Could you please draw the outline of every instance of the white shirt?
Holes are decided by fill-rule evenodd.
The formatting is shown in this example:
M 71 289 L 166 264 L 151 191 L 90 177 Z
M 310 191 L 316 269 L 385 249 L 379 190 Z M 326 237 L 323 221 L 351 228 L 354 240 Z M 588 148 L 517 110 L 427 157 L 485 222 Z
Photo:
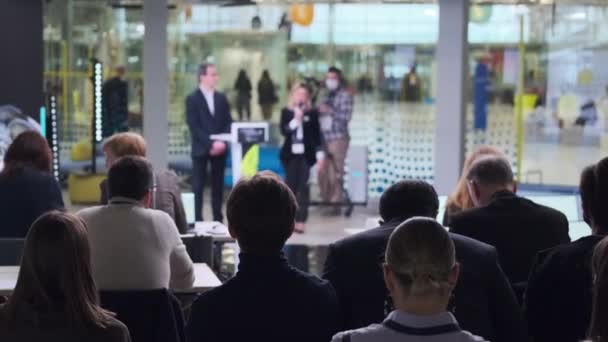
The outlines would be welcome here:
M 474 335 L 459 328 L 456 320 L 450 312 L 444 312 L 437 315 L 429 316 L 420 316 L 401 311 L 396 310 L 391 312 L 382 324 L 374 324 L 367 327 L 340 333 L 334 336 L 332 342 L 338 342 L 345 341 L 345 335 L 349 335 L 351 342 L 374 342 L 378 341 L 387 342 L 478 342 L 486 341 L 482 338 Z M 441 332 L 443 328 L 449 328 L 453 328 L 451 332 L 447 329 Z
M 194 281 L 193 264 L 180 237 L 174 222 L 169 215 L 162 211 L 145 208 L 133 200 L 114 196 L 108 205 L 93 207 L 82 210 L 77 214 L 87 223 L 89 241 L 91 246 L 91 260 L 93 277 L 100 290 L 115 290 L 173 288 L 182 289 L 191 287 Z
M 206 90 L 204 87 L 200 86 L 200 89 L 206 101 L 211 115 L 214 115 L 215 113 L 214 94 L 214 90 L 209 90 L 211 91 Z

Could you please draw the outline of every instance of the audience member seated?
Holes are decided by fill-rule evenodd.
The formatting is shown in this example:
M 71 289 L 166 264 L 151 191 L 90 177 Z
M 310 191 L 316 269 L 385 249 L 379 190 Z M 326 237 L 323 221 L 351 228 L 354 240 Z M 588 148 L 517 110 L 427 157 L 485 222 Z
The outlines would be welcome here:
M 498 148 L 491 146 L 484 146 L 479 147 L 466 158 L 462 171 L 461 176 L 453 193 L 449 195 L 446 204 L 446 209 L 444 213 L 443 224 L 449 226 L 449 222 L 450 216 L 454 215 L 464 210 L 473 208 L 473 203 L 469 194 L 466 176 L 468 173 L 472 163 L 477 159 L 481 157 L 490 155 L 503 156 L 503 153 Z
M 4 168 L 0 174 L 0 226 L 0 238 L 24 238 L 29 228 L 36 218 L 48 211 L 64 208 L 62 193 L 58 183 L 52 174 L 52 157 L 51 150 L 46 140 L 38 132 L 28 131 L 19 135 L 11 144 L 4 157 Z
M 340 330 L 337 298 L 330 283 L 290 267 L 281 251 L 286 241 L 293 233 L 297 208 L 295 196 L 277 176 L 269 172 L 263 172 L 248 180 L 242 180 L 237 183 L 227 201 L 227 215 L 230 234 L 237 240 L 241 249 L 239 269 L 237 275 L 219 287 L 204 293 L 194 302 L 187 330 L 188 342 L 234 342 L 238 341 L 295 342 L 330 341 L 333 335 Z
M 474 336 L 468 332 L 461 330 L 455 318 L 447 309 L 451 294 L 457 282 L 459 274 L 459 266 L 456 262 L 454 244 L 445 228 L 433 219 L 419 217 L 409 219 L 397 227 L 392 233 L 388 242 L 383 270 L 385 284 L 389 291 L 394 308 L 382 324 L 374 324 L 366 327 L 337 334 L 332 341 L 372 342 L 379 341 L 387 342 L 410 341 L 484 341 L 481 337 Z
M 7 303 L 0 307 L 0 342 L 28 342 L 49 341 L 126 342 L 130 341 L 129 333 L 125 325 L 113 318 L 113 314 L 100 308 L 97 290 L 91 274 L 90 251 L 86 228 L 80 219 L 70 214 L 55 211 L 45 214 L 35 221 L 27 236 L 21 267 L 14 291 Z
M 153 174 L 151 164 L 140 156 L 126 156 L 114 162 L 108 173 L 108 182 L 110 198 L 108 205 L 94 207 L 82 210 L 79 214 L 88 226 L 92 252 L 92 263 L 93 277 L 101 290 L 138 290 L 168 288 L 190 288 L 194 281 L 193 264 L 180 237 L 174 222 L 168 214 L 158 210 L 150 209 L 153 195 Z
M 382 322 L 392 309 L 390 297 L 384 283 L 381 265 L 384 261 L 384 253 L 390 235 L 401 222 L 415 216 L 435 218 L 437 214 L 439 203 L 437 195 L 432 186 L 422 181 L 401 181 L 388 188 L 380 198 L 380 212 L 383 222 L 381 226 L 347 238 L 331 245 L 323 276 L 335 286 L 344 320 L 344 329 L 354 329 Z M 460 279 L 456 287 L 449 307 L 463 328 L 489 340 L 499 342 L 525 341 L 527 336 L 522 316 L 513 293 L 506 278 L 498 264 L 496 252 L 493 247 L 466 237 L 449 233 L 455 245 L 457 259 L 461 267 Z
M 592 265 L 594 281 L 593 292 L 593 302 L 591 322 L 589 330 L 589 339 L 593 342 L 608 342 L 608 238 L 604 238 L 596 247 L 592 259 Z
M 154 173 L 155 192 L 154 193 L 152 208 L 166 212 L 174 221 L 180 233 L 185 234 L 188 229 L 188 224 L 182 200 L 178 176 L 172 170 L 161 170 Z M 146 143 L 144 139 L 141 135 L 134 133 L 119 133 L 111 136 L 105 143 L 103 148 L 106 159 L 106 163 L 108 170 L 117 159 L 130 155 L 134 155 L 146 158 Z M 104 205 L 108 203 L 109 195 L 108 183 L 106 178 L 100 185 L 101 193 L 101 198 L 100 202 Z
M 450 227 L 452 232 L 468 236 L 496 247 L 499 256 L 499 260 L 519 299 L 523 296 L 529 273 L 537 253 L 545 249 L 564 243 L 570 242 L 567 217 L 562 213 L 547 207 L 539 205 L 527 199 L 515 195 L 516 187 L 510 164 L 505 158 L 497 156 L 486 156 L 474 161 L 467 175 L 467 184 L 471 197 L 476 208 L 465 211 L 453 216 L 450 220 Z
M 605 205 L 608 201 L 608 157 L 585 169 L 581 175 L 580 190 L 584 219 L 592 229 L 592 234 L 571 243 L 562 245 L 540 252 L 531 272 L 525 297 L 526 316 L 530 333 L 535 342 L 563 341 L 568 342 L 580 341 L 586 337 L 591 317 L 592 305 L 592 291 L 593 283 L 591 265 L 593 249 L 608 232 L 608 213 L 605 209 Z

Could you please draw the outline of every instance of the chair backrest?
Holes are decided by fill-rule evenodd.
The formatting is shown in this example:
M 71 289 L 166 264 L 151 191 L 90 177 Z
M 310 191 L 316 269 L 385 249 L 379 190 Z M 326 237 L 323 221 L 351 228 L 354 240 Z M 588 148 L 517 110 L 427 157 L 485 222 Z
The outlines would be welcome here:
M 188 253 L 194 263 L 205 263 L 210 266 L 214 265 L 213 264 L 213 236 L 206 236 L 191 234 L 180 235 Z
M 125 324 L 128 328 L 130 332 L 132 342 L 185 342 L 184 319 L 180 304 L 176 297 L 166 289 L 159 289 L 157 290 L 137 290 L 115 291 L 100 291 L 101 306 L 106 309 L 116 313 L 116 318 Z
M 15 266 L 20 264 L 21 259 L 25 240 L 18 238 L 0 238 L 0 266 Z

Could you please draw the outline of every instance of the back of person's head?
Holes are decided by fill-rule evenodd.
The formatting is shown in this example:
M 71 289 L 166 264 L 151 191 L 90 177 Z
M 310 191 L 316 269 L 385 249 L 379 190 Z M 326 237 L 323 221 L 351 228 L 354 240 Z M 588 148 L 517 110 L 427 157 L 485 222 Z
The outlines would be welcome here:
M 504 156 L 504 154 L 496 147 L 486 145 L 482 145 L 475 150 L 465 159 L 461 175 L 461 177 L 458 182 L 455 190 L 448 198 L 446 205 L 448 210 L 455 208 L 462 210 L 470 209 L 474 205 L 471 199 L 467 186 L 467 175 L 473 162 L 481 157 L 489 155 L 500 156 Z
M 485 156 L 474 161 L 467 175 L 467 180 L 476 182 L 481 185 L 494 186 L 499 186 L 508 185 L 514 183 L 514 178 L 511 166 L 505 158 L 501 156 Z
M 608 234 L 608 214 L 603 205 L 608 202 L 608 158 L 604 158 L 597 163 L 584 169 L 581 175 L 580 184 L 580 192 L 584 218 L 587 223 L 591 226 L 595 233 L 604 234 Z
M 398 219 L 402 221 L 415 216 L 419 216 L 433 218 L 437 216 L 439 205 L 438 197 L 436 192 L 432 185 L 423 181 L 417 180 L 403 180 L 392 185 L 384 191 L 380 199 L 379 209 L 381 218 L 385 222 Z
M 510 191 L 515 192 L 516 188 L 513 173 L 510 164 L 507 159 L 502 156 L 483 156 L 474 161 L 467 175 L 467 184 L 471 198 L 475 206 L 479 207 L 488 204 L 492 199 L 494 194 L 500 191 Z
M 592 266 L 594 277 L 593 302 L 592 317 L 589 332 L 589 338 L 595 342 L 608 342 L 608 237 L 606 237 L 598 243 L 595 248 L 592 259 Z
M 14 321 L 18 319 L 20 308 L 25 307 L 39 313 L 62 313 L 65 317 L 65 325 L 82 328 L 104 327 L 109 319 L 109 314 L 98 306 L 99 302 L 97 290 L 92 276 L 90 260 L 90 248 L 88 240 L 86 227 L 83 221 L 74 215 L 57 211 L 53 211 L 45 214 L 38 218 L 32 225 L 26 237 L 22 260 L 18 278 L 14 291 L 7 304 L 5 312 L 9 321 Z
M 285 242 L 293 232 L 297 207 L 295 196 L 283 181 L 276 174 L 269 172 L 261 172 L 251 178 L 240 180 L 233 189 L 227 201 L 227 216 L 230 233 L 237 239 L 242 251 L 257 254 L 271 254 L 280 252 Z
M 119 159 L 113 163 L 108 173 L 108 182 L 110 198 L 117 197 L 122 197 L 139 201 L 145 198 L 153 188 L 154 178 L 151 163 L 144 158 L 137 156 L 127 156 Z
M 404 222 L 394 230 L 389 239 L 387 246 L 385 260 L 385 275 L 388 279 L 386 268 L 393 275 L 399 285 L 398 287 L 404 297 L 411 297 L 443 296 L 448 295 L 455 285 L 458 271 L 455 259 L 455 247 L 446 229 L 434 219 L 419 217 L 414 217 Z
M 3 174 L 10 174 L 24 168 L 32 168 L 44 172 L 51 172 L 52 168 L 52 152 L 45 138 L 36 131 L 27 131 L 18 135 L 9 147 L 4 157 L 4 165 Z
M 143 137 L 139 134 L 128 132 L 114 134 L 108 138 L 103 147 L 104 151 L 111 154 L 115 159 L 130 155 L 146 157 L 146 143 Z

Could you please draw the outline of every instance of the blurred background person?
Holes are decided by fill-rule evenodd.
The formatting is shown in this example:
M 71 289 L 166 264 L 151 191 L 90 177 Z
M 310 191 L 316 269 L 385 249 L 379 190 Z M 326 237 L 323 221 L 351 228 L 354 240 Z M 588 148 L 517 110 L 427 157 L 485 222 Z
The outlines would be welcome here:
M 124 79 L 126 72 L 126 68 L 122 66 L 115 67 L 115 76 L 104 82 L 102 89 L 102 137 L 108 137 L 115 133 L 128 131 L 128 84 Z
M 234 87 L 236 94 L 236 108 L 239 116 L 239 120 L 242 121 L 246 118 L 247 120 L 251 120 L 251 108 L 250 104 L 251 100 L 251 95 L 252 87 L 251 82 L 247 75 L 245 70 L 241 69 L 238 74 Z
M 258 83 L 257 87 L 258 91 L 258 102 L 260 106 L 262 114 L 263 120 L 267 121 L 271 120 L 274 105 L 278 102 L 275 86 L 269 74 L 268 70 L 264 70 L 261 78 Z
M 130 342 L 129 332 L 126 326 L 114 318 L 113 314 L 99 307 L 99 298 L 96 285 L 93 280 L 91 268 L 91 254 L 85 225 L 79 218 L 71 214 L 54 211 L 43 215 L 34 222 L 26 238 L 23 256 L 15 289 L 6 304 L 0 307 L 0 340 L 4 342 L 65 341 L 113 342 Z
M 281 132 L 285 138 L 280 154 L 280 158 L 286 173 L 286 183 L 295 195 L 298 203 L 298 210 L 296 214 L 295 232 L 303 234 L 308 216 L 308 207 L 310 198 L 309 177 L 311 167 L 317 163 L 323 164 L 324 156 L 317 110 L 312 107 L 309 90 L 303 83 L 296 83 L 291 89 L 288 106 L 282 109 L 280 124 Z
M 65 208 L 61 188 L 52 173 L 52 155 L 51 150 L 45 138 L 35 131 L 28 131 L 21 134 L 13 141 L 4 157 L 4 168 L 0 174 L 0 223 L 0 237 L 7 238 L 24 238 L 33 221 L 47 211 Z

